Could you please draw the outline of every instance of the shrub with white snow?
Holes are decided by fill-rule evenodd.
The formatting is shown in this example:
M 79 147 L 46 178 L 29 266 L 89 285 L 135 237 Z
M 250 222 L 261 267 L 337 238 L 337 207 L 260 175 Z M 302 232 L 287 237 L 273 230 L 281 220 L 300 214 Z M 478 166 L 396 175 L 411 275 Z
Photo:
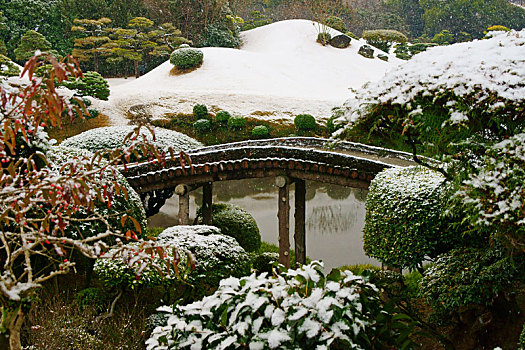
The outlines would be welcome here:
M 525 30 L 520 31 L 498 32 L 493 38 L 433 48 L 420 54 L 386 74 L 383 79 L 365 84 L 361 89 L 353 91 L 353 96 L 344 103 L 345 113 L 335 122 L 345 127 L 335 134 L 359 141 L 390 143 L 391 148 L 404 142 L 428 154 L 439 155 L 452 155 L 474 145 L 503 140 L 525 129 L 523 121 L 525 109 Z M 469 145 L 464 144 L 465 139 L 469 141 Z
M 326 277 L 322 274 L 322 263 L 314 262 L 297 270 L 289 270 L 270 277 L 266 273 L 240 278 L 229 278 L 222 281 L 218 290 L 212 295 L 192 304 L 160 307 L 159 311 L 167 313 L 167 324 L 155 328 L 147 343 L 147 350 L 170 349 L 326 349 L 332 348 L 372 349 L 372 343 L 379 348 L 397 348 L 406 340 L 406 348 L 410 348 L 411 342 L 398 331 L 408 327 L 400 322 L 390 323 L 393 316 L 381 307 L 380 293 L 376 287 L 350 272 L 336 270 Z M 389 331 L 381 330 L 389 322 Z
M 89 130 L 65 140 L 60 144 L 63 146 L 84 149 L 92 152 L 110 150 L 122 147 L 125 139 L 136 128 L 133 126 L 112 126 L 93 129 Z M 153 140 L 153 136 L 149 130 L 145 128 L 141 128 L 140 135 L 146 137 L 148 141 L 161 150 L 166 152 L 171 146 L 175 152 L 183 150 L 188 150 L 202 147 L 201 143 L 188 136 L 178 132 L 160 128 L 154 128 L 155 140 Z

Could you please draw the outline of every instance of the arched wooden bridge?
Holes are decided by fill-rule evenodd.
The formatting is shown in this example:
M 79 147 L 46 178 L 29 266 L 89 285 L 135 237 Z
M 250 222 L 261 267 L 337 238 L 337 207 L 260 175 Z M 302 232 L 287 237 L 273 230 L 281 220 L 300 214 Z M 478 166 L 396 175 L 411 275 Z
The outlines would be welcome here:
M 153 161 L 129 165 L 122 172 L 132 186 L 141 196 L 149 216 L 157 213 L 168 198 L 175 193 L 179 196 L 179 224 L 189 224 L 189 192 L 199 187 L 203 187 L 203 222 L 211 225 L 212 184 L 216 181 L 236 180 L 250 178 L 275 177 L 279 192 L 278 208 L 280 260 L 285 266 L 289 266 L 289 186 L 295 182 L 295 246 L 297 261 L 304 264 L 306 257 L 305 230 L 305 180 L 309 180 L 359 188 L 367 188 L 376 174 L 386 168 L 415 165 L 411 154 L 355 143 L 303 137 L 284 138 L 239 142 L 200 148 L 186 152 L 190 162 L 185 157 L 166 160 L 164 165 Z

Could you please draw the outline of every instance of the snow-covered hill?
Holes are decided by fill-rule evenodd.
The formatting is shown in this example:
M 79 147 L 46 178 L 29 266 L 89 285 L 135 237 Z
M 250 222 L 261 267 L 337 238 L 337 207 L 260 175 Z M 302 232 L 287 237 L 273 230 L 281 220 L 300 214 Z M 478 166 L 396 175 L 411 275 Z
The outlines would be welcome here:
M 122 80 L 110 82 L 112 89 L 109 103 L 99 107 L 117 123 L 126 122 L 118 118 L 131 107 L 141 104 L 145 105 L 148 113 L 161 117 L 164 113 L 189 112 L 195 103 L 203 103 L 213 110 L 222 109 L 245 116 L 256 115 L 260 118 L 291 120 L 291 116 L 300 113 L 310 113 L 321 118 L 329 117 L 332 107 L 342 104 L 348 97 L 348 88 L 355 88 L 370 80 L 376 80 L 383 76 L 386 70 L 398 64 L 399 60 L 391 56 L 388 63 L 377 59 L 367 59 L 356 53 L 363 42 L 353 41 L 348 49 L 339 49 L 328 46 L 324 47 L 316 42 L 317 32 L 313 22 L 306 20 L 288 20 L 261 27 L 242 33 L 243 45 L 241 49 L 218 48 L 203 48 L 204 62 L 200 68 L 193 72 L 177 76 L 170 75 L 171 64 L 166 62 L 142 77 L 122 84 Z

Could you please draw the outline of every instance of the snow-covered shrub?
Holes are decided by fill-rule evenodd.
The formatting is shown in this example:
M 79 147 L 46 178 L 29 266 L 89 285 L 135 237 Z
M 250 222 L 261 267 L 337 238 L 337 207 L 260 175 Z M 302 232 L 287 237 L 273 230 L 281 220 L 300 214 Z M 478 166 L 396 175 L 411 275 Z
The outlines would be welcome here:
M 317 126 L 316 120 L 315 119 L 312 115 L 308 114 L 298 114 L 294 119 L 294 123 L 295 127 L 299 130 L 315 130 Z
M 395 30 L 391 30 L 381 29 L 379 30 L 367 30 L 363 31 L 362 37 L 366 40 L 368 44 L 373 46 L 385 52 L 389 52 L 391 46 L 395 43 L 404 43 L 408 41 L 408 38 L 402 33 Z
M 488 249 L 466 248 L 456 249 L 439 257 L 439 259 L 427 269 L 421 282 L 421 289 L 425 297 L 438 313 L 448 314 L 464 306 L 473 305 L 491 305 L 500 294 L 519 280 L 520 274 L 523 281 L 524 260 L 522 256 L 514 259 L 497 247 Z
M 229 112 L 225 111 L 220 111 L 215 115 L 215 119 L 217 123 L 225 124 L 231 116 L 231 115 Z
M 0 54 L 0 76 L 17 76 L 21 73 L 17 65 L 13 62 L 6 56 L 2 54 Z
M 461 155 L 461 151 L 483 154 L 485 149 L 477 150 L 483 143 L 494 143 L 524 131 L 523 115 L 525 108 L 525 64 L 523 52 L 525 45 L 525 30 L 519 31 L 501 32 L 490 39 L 437 47 L 417 55 L 405 64 L 398 66 L 379 81 L 368 83 L 358 90 L 353 90 L 353 96 L 344 103 L 345 113 L 336 122 L 345 126 L 336 135 L 364 142 L 382 143 L 392 147 L 406 143 L 418 145 L 418 151 L 437 156 L 450 155 Z
M 258 125 L 254 127 L 251 132 L 251 135 L 256 138 L 264 138 L 269 136 L 269 130 L 267 126 L 262 125 Z
M 366 215 L 363 239 L 365 252 L 370 256 L 376 258 L 388 266 L 414 269 L 421 266 L 426 257 L 434 258 L 451 249 L 458 238 L 456 233 L 449 228 L 443 214 L 445 209 L 444 200 L 447 188 L 444 184 L 444 177 L 438 173 L 423 167 L 411 167 L 407 168 L 393 168 L 385 170 L 377 175 L 371 183 L 366 204 Z
M 115 169 L 111 169 L 106 172 L 107 176 L 111 176 L 116 178 L 116 182 L 127 190 L 127 196 L 122 193 L 118 195 L 114 196 L 110 207 L 105 203 L 96 201 L 92 212 L 105 217 L 115 227 L 121 227 L 124 232 L 129 230 L 140 236 L 133 222 L 129 220 L 122 227 L 120 219 L 124 213 L 136 220 L 140 227 L 141 233 L 147 226 L 146 214 L 139 195 L 136 192 L 128 183 L 126 179 Z M 94 155 L 87 150 L 63 146 L 50 147 L 46 155 L 50 164 L 51 168 L 57 171 L 66 163 L 74 159 L 79 159 L 83 157 L 91 157 Z M 106 225 L 100 221 L 90 221 L 84 222 L 80 221 L 75 225 L 70 225 L 65 228 L 65 232 L 68 237 L 74 238 L 94 236 L 105 231 Z M 73 216 L 79 220 L 89 214 L 84 208 L 80 208 Z
M 468 176 L 461 185 L 456 195 L 460 205 L 467 207 L 468 218 L 474 227 L 491 232 L 493 237 L 503 238 L 509 243 L 525 251 L 525 203 L 525 133 L 522 133 L 494 145 L 486 152 L 480 163 Z
M 250 268 L 250 263 L 248 255 L 242 247 L 237 242 L 234 238 L 220 234 L 220 230 L 212 226 L 176 226 L 168 228 L 158 235 L 157 240 L 159 244 L 174 246 L 178 248 L 182 251 L 188 251 L 192 253 L 195 259 L 195 269 L 188 274 L 185 281 L 194 286 L 190 291 L 190 296 L 192 300 L 196 300 L 205 295 L 211 294 L 219 285 L 219 281 L 230 276 L 241 277 L 249 274 Z
M 330 17 L 326 17 L 323 21 L 324 24 L 342 33 L 346 33 L 347 29 L 345 24 L 343 20 L 339 17 L 335 16 L 328 16 Z
M 208 118 L 208 110 L 205 104 L 197 104 L 193 106 L 193 114 L 196 119 L 203 119 Z
M 75 79 L 71 79 L 62 83 L 62 85 L 72 90 L 75 90 L 82 95 L 87 96 L 91 96 L 98 99 L 104 100 L 108 100 L 110 92 L 109 85 L 107 81 L 98 73 L 93 71 L 90 71 L 83 73 L 83 76 Z
M 220 229 L 220 233 L 234 238 L 247 252 L 255 252 L 260 248 L 261 242 L 261 236 L 256 222 L 251 214 L 237 205 L 225 203 L 214 203 L 212 206 L 212 225 Z M 202 207 L 197 213 L 197 220 L 201 220 L 202 211 Z
M 132 126 L 113 126 L 93 129 L 89 130 L 65 140 L 60 144 L 64 146 L 83 149 L 93 152 L 115 149 L 121 147 L 127 135 L 136 128 Z M 155 128 L 155 141 L 148 129 L 143 128 L 140 135 L 145 135 L 147 139 L 161 150 L 166 151 L 171 147 L 177 152 L 181 150 L 187 150 L 202 147 L 201 143 L 181 133 L 161 128 Z
M 184 249 L 166 249 L 164 253 L 164 258 L 155 257 L 154 264 L 148 265 L 135 264 L 137 259 L 132 253 L 123 259 L 113 259 L 120 253 L 121 249 L 117 248 L 111 250 L 105 254 L 106 258 L 97 259 L 94 267 L 94 271 L 99 279 L 108 287 L 126 290 L 132 290 L 142 287 L 156 287 L 163 286 L 167 288 L 173 288 L 182 280 L 186 279 L 191 270 L 191 265 L 193 262 L 193 257 L 188 257 Z M 130 243 L 128 246 L 132 248 L 130 251 L 137 247 L 136 243 Z M 173 248 L 179 248 L 177 245 Z
M 212 128 L 212 124 L 210 120 L 206 119 L 200 119 L 193 123 L 193 129 L 198 133 L 205 133 L 211 130 Z
M 195 48 L 179 48 L 172 53 L 170 57 L 170 63 L 174 66 L 179 69 L 187 69 L 197 67 L 202 64 L 204 56 L 202 50 Z
M 240 129 L 244 128 L 247 122 L 246 120 L 247 119 L 242 116 L 231 116 L 228 120 L 227 124 L 230 129 Z
M 202 39 L 198 46 L 203 47 L 218 47 L 237 48 L 241 45 L 241 41 L 239 35 L 239 29 L 235 24 L 231 23 L 231 25 L 221 24 L 212 24 L 207 26 Z
M 317 261 L 299 269 L 285 271 L 271 278 L 266 273 L 240 278 L 231 278 L 221 281 L 220 287 L 214 294 L 200 301 L 184 306 L 162 307 L 158 309 L 169 316 L 167 325 L 155 329 L 146 343 L 148 350 L 169 349 L 321 349 L 335 348 L 350 349 L 400 348 L 402 342 L 406 340 L 406 348 L 411 348 L 412 342 L 398 332 L 408 328 L 405 324 L 398 322 L 391 323 L 392 315 L 382 308 L 379 289 L 349 272 L 336 270 L 326 278 L 322 272 L 322 265 Z

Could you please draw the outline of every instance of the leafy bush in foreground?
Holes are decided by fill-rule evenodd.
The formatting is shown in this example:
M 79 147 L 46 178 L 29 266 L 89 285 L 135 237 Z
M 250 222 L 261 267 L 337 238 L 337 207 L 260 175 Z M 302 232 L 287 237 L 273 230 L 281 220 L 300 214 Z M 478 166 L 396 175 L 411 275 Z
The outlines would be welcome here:
M 197 67 L 202 64 L 204 56 L 202 50 L 195 48 L 187 48 L 183 47 L 185 48 L 180 48 L 176 50 L 171 54 L 170 59 L 170 63 L 174 66 L 179 69 L 187 69 Z
M 322 264 L 314 262 L 299 269 L 285 271 L 269 278 L 266 273 L 240 278 L 229 278 L 222 281 L 218 290 L 212 295 L 198 302 L 184 306 L 162 307 L 158 311 L 166 312 L 169 317 L 165 326 L 156 328 L 146 343 L 148 350 L 165 349 L 312 349 L 343 348 L 367 349 L 376 348 L 399 348 L 412 349 L 412 342 L 406 337 L 411 328 L 401 321 L 401 315 L 396 316 L 382 307 L 379 289 L 349 272 L 336 270 L 326 278 L 322 272 Z
M 366 204 L 366 214 L 363 238 L 365 252 L 388 266 L 413 269 L 421 266 L 426 257 L 434 258 L 443 253 L 453 248 L 458 236 L 447 224 L 443 217 L 446 188 L 444 184 L 444 177 L 438 173 L 423 167 L 412 167 L 408 168 L 393 168 L 385 170 L 377 175 L 371 183 Z

